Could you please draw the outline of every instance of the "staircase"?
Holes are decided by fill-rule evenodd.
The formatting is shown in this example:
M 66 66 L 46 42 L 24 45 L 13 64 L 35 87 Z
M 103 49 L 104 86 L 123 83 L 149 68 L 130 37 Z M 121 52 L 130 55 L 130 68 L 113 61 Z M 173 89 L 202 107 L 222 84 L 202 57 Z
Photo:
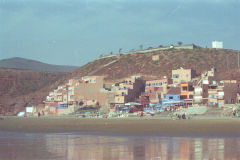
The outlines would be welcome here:
M 118 59 L 116 60 L 114 60 L 106 64 L 105 64 L 91 72 L 86 76 L 91 76 L 100 70 L 118 61 Z

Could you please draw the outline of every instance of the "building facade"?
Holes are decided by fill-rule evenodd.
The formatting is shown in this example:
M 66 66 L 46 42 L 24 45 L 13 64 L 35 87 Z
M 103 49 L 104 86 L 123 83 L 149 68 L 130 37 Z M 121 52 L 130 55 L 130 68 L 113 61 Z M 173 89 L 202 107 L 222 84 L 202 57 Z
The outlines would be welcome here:
M 181 69 L 172 70 L 172 74 L 173 84 L 180 84 L 182 82 L 188 82 L 192 80 L 192 77 L 193 79 L 196 75 L 196 71 L 192 69 L 188 69 L 180 68 Z
M 137 99 L 141 93 L 142 92 L 144 91 L 145 81 L 144 81 L 140 78 L 136 77 L 132 77 L 127 79 L 126 79 L 122 82 L 117 85 L 115 91 L 116 92 L 115 97 L 115 104 L 123 104 L 128 102 L 132 102 L 135 101 L 136 97 Z

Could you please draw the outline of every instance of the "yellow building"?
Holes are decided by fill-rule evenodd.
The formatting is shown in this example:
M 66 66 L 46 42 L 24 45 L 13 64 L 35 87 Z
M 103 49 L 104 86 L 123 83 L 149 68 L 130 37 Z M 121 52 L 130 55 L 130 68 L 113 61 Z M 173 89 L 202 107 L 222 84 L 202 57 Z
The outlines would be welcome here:
M 178 84 L 182 82 L 188 82 L 192 80 L 192 77 L 193 79 L 196 75 L 196 71 L 192 69 L 188 69 L 180 68 L 181 69 L 173 70 L 172 71 L 172 76 L 173 82 L 174 84 Z

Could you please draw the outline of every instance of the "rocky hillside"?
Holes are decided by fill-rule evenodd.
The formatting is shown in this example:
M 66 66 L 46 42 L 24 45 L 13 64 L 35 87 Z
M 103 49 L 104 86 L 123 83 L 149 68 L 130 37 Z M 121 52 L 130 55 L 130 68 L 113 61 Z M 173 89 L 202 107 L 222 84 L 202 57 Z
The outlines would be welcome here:
M 162 78 L 160 77 L 165 76 L 171 77 L 171 70 L 176 69 L 181 67 L 186 68 L 191 68 L 196 69 L 197 73 L 202 73 L 200 72 L 206 71 L 213 67 L 217 68 L 218 75 L 219 79 L 227 79 L 236 78 L 240 79 L 240 71 L 238 68 L 238 51 L 232 50 L 220 49 L 222 50 L 210 49 L 205 49 L 183 50 L 171 50 L 159 51 L 147 53 L 136 53 L 113 57 L 101 59 L 91 62 L 75 71 L 72 75 L 89 75 L 87 74 L 96 75 L 105 75 L 108 81 L 114 81 L 133 75 L 142 75 L 146 79 Z M 159 56 L 159 60 L 155 61 L 152 60 L 152 56 L 157 55 Z
M 74 66 L 68 66 L 54 65 L 48 64 L 33 60 L 16 57 L 8 59 L 0 60 L 0 67 L 8 68 L 23 69 L 37 70 L 42 71 L 59 72 L 71 72 L 75 71 L 78 67 Z
M 208 70 L 213 67 L 217 68 L 218 79 L 240 79 L 240 70 L 238 67 L 238 51 L 221 49 L 222 50 L 209 49 L 179 50 L 173 50 L 158 51 L 146 53 L 135 53 L 118 56 L 111 56 L 113 57 L 99 59 L 89 63 L 79 68 L 74 72 L 70 74 L 44 72 L 26 71 L 27 70 L 1 69 L 0 73 L 1 84 L 0 89 L 0 108 L 6 113 L 15 113 L 28 104 L 37 104 L 42 102 L 45 98 L 49 91 L 64 83 L 69 79 L 75 77 L 80 77 L 88 75 L 105 75 L 108 82 L 115 82 L 132 75 L 142 75 L 145 80 L 151 79 L 162 78 L 162 76 L 171 76 L 171 70 L 176 69 L 181 67 L 186 68 L 191 68 L 196 69 L 198 74 Z M 154 61 L 153 62 L 152 57 L 158 55 L 160 60 Z
M 35 71 L 31 70 L 13 69 L 0 68 L 0 114 L 9 112 L 11 113 L 16 112 L 29 103 L 36 104 L 41 103 L 41 102 L 46 95 L 47 92 L 61 84 L 66 78 L 67 80 L 67 73 L 47 72 Z

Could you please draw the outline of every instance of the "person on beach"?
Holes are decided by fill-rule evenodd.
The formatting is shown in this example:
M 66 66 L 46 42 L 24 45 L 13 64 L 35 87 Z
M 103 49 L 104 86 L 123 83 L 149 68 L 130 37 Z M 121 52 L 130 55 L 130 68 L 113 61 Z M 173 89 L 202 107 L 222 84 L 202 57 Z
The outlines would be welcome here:
M 186 116 L 184 112 L 182 115 L 182 119 L 186 119 Z
M 38 116 L 39 118 L 41 114 L 39 113 L 41 112 L 38 112 Z
M 177 118 L 180 120 L 181 119 L 181 115 L 179 114 L 177 114 Z
M 143 112 L 142 110 L 140 116 L 143 117 Z
M 236 109 L 234 109 L 233 112 L 233 117 L 237 116 L 236 115 Z

